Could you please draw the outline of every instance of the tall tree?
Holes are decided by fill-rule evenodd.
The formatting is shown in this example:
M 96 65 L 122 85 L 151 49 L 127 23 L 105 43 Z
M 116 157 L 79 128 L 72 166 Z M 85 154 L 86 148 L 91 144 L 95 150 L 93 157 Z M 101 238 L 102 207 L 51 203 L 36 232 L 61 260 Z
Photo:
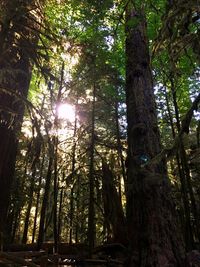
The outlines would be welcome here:
M 93 247 L 94 249 L 95 241 L 95 220 L 94 193 L 94 158 L 95 138 L 95 106 L 96 88 L 96 84 L 94 84 L 93 89 L 92 111 L 91 126 L 91 130 L 90 157 L 89 176 L 89 202 L 88 221 L 88 240 L 90 252 L 91 254 Z
M 170 187 L 164 162 L 158 162 L 154 164 L 148 164 L 148 161 L 156 156 L 160 151 L 160 139 L 157 120 L 153 89 L 152 74 L 150 66 L 150 57 L 148 47 L 145 12 L 141 4 L 133 4 L 129 1 L 126 10 L 126 86 L 127 108 L 128 134 L 128 153 L 127 166 L 128 170 L 127 201 L 127 211 L 128 231 L 130 239 L 130 245 L 134 255 L 129 266 L 169 266 L 182 266 L 183 247 L 175 219 L 175 213 L 170 194 Z
M 0 137 L 1 141 L 0 146 L 0 155 L 1 153 L 0 165 L 0 232 L 3 232 L 8 209 L 11 187 L 13 179 L 17 146 L 17 134 L 20 129 L 24 111 L 24 106 L 23 99 L 25 99 L 28 91 L 31 74 L 31 66 L 30 59 L 36 57 L 36 46 L 38 39 L 38 26 L 37 22 L 40 16 L 40 8 L 37 1 L 26 1 L 16 0 L 12 1 L 4 0 L 0 4 L 1 13 L 0 22 L 0 108 Z

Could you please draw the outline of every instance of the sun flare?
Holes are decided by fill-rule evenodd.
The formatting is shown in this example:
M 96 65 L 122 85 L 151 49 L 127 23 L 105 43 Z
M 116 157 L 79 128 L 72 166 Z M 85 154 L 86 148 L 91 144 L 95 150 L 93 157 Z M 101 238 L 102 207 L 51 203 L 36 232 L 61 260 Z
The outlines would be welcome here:
M 73 121 L 74 123 L 75 117 L 75 110 L 74 106 L 70 105 L 71 104 L 63 103 L 65 104 L 61 104 L 57 107 L 58 117 L 60 119 L 62 119 L 67 120 L 72 123 Z

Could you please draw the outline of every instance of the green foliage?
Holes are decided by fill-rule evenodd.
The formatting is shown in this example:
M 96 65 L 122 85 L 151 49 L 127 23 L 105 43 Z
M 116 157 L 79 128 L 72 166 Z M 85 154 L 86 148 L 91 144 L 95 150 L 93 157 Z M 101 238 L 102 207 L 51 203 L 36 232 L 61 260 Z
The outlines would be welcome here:
M 36 186 L 34 193 L 33 207 L 36 207 L 36 195 L 39 173 L 41 171 L 42 182 L 40 191 L 41 195 L 38 208 L 41 209 L 41 200 L 44 195 L 45 180 L 48 168 L 48 162 L 52 152 L 54 156 L 53 166 L 57 165 L 57 169 L 52 169 L 52 175 L 58 174 L 58 203 L 62 189 L 64 195 L 61 205 L 61 240 L 69 241 L 69 228 L 72 228 L 74 240 L 77 233 L 77 241 L 85 241 L 87 224 L 88 208 L 88 187 L 89 159 L 91 144 L 91 125 L 94 85 L 96 88 L 95 105 L 95 140 L 94 167 L 97 235 L 100 241 L 105 240 L 105 235 L 102 200 L 101 167 L 102 159 L 106 159 L 111 166 L 116 179 L 122 181 L 122 162 L 126 156 L 126 98 L 125 41 L 124 20 L 125 1 L 77 1 L 50 0 L 45 3 L 44 16 L 44 22 L 38 44 L 41 48 L 38 53 L 40 59 L 33 69 L 28 99 L 35 107 L 34 112 L 26 113 L 20 139 L 20 148 L 16 168 L 16 181 L 20 180 L 20 184 L 26 197 L 22 199 L 18 191 L 13 190 L 12 205 L 16 208 L 20 207 L 23 216 L 27 206 L 28 197 L 27 193 L 30 186 L 31 176 L 31 164 L 33 160 L 35 147 L 31 145 L 32 153 L 27 154 L 30 150 L 29 141 L 40 135 L 42 139 L 42 150 L 36 169 Z M 194 45 L 198 32 L 198 22 L 188 24 L 189 33 L 192 38 L 188 44 L 181 34 L 188 15 L 187 7 L 176 6 L 168 8 L 165 1 L 145 1 L 149 45 L 158 111 L 158 117 L 163 146 L 166 148 L 170 147 L 174 137 L 172 127 L 178 135 L 176 114 L 174 104 L 174 95 L 177 102 L 180 121 L 186 113 L 199 90 L 199 70 Z M 69 103 L 76 108 L 77 129 L 74 122 L 58 117 L 57 105 L 61 103 Z M 46 231 L 48 237 L 52 236 L 53 181 L 51 181 L 46 220 Z M 134 28 L 144 18 L 136 17 L 127 22 L 129 27 Z M 191 126 L 192 137 L 190 141 L 193 145 L 195 137 L 194 132 L 197 126 L 197 121 L 194 117 Z M 73 198 L 74 212 L 72 227 L 70 223 L 70 202 Z M 75 149 L 75 172 L 72 172 L 73 149 Z M 27 168 L 23 173 L 22 168 L 26 162 L 28 157 Z M 118 187 L 122 186 L 122 199 L 124 199 L 124 188 L 119 182 Z M 178 176 L 170 175 L 177 181 Z M 55 140 L 59 141 L 55 149 Z M 120 148 L 122 155 L 121 160 L 119 154 Z M 170 163 L 174 164 L 174 157 Z M 72 187 L 74 192 L 70 195 Z M 139 6 L 141 1 L 136 1 Z M 171 88 L 173 83 L 176 88 Z M 39 222 L 40 215 L 36 218 Z M 177 205 L 181 205 L 179 200 Z M 22 231 L 20 226 L 18 231 Z

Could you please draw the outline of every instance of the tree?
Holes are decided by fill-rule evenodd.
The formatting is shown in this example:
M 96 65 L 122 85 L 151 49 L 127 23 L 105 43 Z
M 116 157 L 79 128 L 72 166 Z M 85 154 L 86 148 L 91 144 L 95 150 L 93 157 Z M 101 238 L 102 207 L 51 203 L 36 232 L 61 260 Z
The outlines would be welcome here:
M 0 231 L 3 233 L 9 204 L 11 186 L 12 186 L 17 148 L 17 135 L 21 127 L 24 111 L 24 102 L 27 96 L 27 94 L 31 77 L 31 67 L 32 69 L 31 59 L 36 60 L 36 47 L 39 33 L 38 32 L 39 25 L 37 21 L 41 15 L 41 6 L 36 5 L 37 1 L 22 1 L 18 0 L 10 1 L 5 0 L 0 2 L 1 14 L 0 39 L 0 102 L 1 110 L 0 114 L 1 118 L 0 129 L 0 139 L 1 137 L 0 152 L 1 156 L 0 163 Z
M 182 241 L 180 237 L 173 204 L 171 199 L 169 182 L 167 175 L 165 163 L 161 161 L 154 164 L 145 165 L 148 161 L 156 156 L 161 151 L 159 131 L 156 115 L 156 109 L 153 90 L 152 74 L 150 66 L 150 60 L 146 27 L 145 12 L 142 7 L 129 3 L 126 9 L 126 91 L 127 111 L 128 133 L 128 148 L 127 169 L 128 173 L 127 198 L 127 217 L 129 240 L 133 255 L 130 266 L 167 266 L 169 263 L 172 266 L 182 266 L 182 259 L 184 251 Z

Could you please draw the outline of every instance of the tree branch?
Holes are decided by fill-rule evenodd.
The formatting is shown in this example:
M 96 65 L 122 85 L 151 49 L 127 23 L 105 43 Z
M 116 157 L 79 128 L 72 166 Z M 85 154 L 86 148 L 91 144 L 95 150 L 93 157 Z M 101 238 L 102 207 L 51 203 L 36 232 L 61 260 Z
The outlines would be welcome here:
M 176 153 L 179 147 L 182 137 L 184 133 L 188 134 L 189 132 L 189 128 L 193 115 L 194 110 L 198 111 L 198 105 L 200 101 L 200 92 L 199 94 L 193 102 L 190 108 L 187 112 L 183 120 L 182 121 L 182 126 L 177 136 L 174 140 L 174 142 L 171 148 L 167 148 L 163 149 L 160 153 L 153 158 L 144 165 L 143 166 L 145 167 L 150 165 L 159 163 L 161 160 L 166 159 L 168 160 L 169 159 Z

